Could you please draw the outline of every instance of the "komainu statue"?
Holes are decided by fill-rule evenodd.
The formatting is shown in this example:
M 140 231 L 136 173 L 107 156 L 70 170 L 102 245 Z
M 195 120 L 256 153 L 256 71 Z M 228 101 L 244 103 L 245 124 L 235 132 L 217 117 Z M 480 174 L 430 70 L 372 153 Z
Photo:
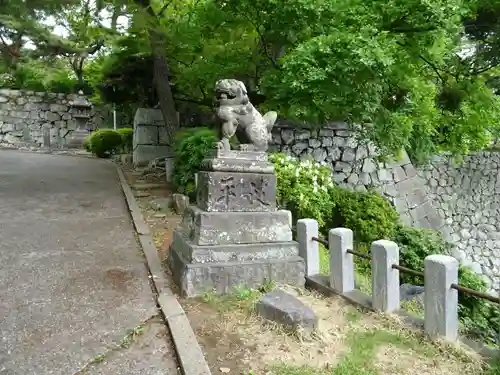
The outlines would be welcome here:
M 268 142 L 271 141 L 271 131 L 277 119 L 277 113 L 273 111 L 269 112 L 262 116 L 250 102 L 245 85 L 240 81 L 232 79 L 224 79 L 217 81 L 215 90 L 217 103 L 216 114 L 219 122 L 219 133 L 220 141 L 218 147 L 222 150 L 230 150 L 230 138 L 235 135 L 240 143 L 245 149 L 259 151 L 266 151 L 268 148 Z

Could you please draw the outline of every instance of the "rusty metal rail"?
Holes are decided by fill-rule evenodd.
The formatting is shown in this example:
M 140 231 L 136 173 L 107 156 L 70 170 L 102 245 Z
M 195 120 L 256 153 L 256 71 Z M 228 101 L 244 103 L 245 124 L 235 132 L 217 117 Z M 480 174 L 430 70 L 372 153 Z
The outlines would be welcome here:
M 354 250 L 347 250 L 347 253 L 357 256 L 364 259 L 371 260 L 371 258 L 369 254 L 365 254 Z M 322 244 L 327 247 L 329 246 L 329 244 L 328 240 L 323 239 L 316 237 L 312 237 L 312 240 Z
M 462 293 L 470 295 L 477 298 L 484 299 L 497 304 L 500 304 L 500 297 L 496 297 L 492 295 L 474 290 L 457 284 L 453 283 L 450 287 Z M 395 264 L 393 264 L 392 268 L 404 273 L 408 274 L 424 279 L 424 274 L 425 273 Z M 371 259 L 371 255 L 352 250 L 347 250 L 347 253 L 351 254 L 358 257 L 369 260 Z M 312 240 L 322 244 L 327 247 L 329 246 L 328 240 L 323 239 L 316 237 L 312 237 Z
M 403 273 L 405 273 L 418 277 L 424 278 L 424 273 L 422 272 L 413 270 L 409 268 L 394 264 L 393 263 L 392 268 L 398 270 Z
M 371 260 L 371 256 L 368 254 L 363 253 L 353 250 L 347 250 L 347 253 L 351 254 L 364 259 Z
M 318 238 L 319 237 L 312 237 L 312 240 L 322 244 L 327 247 L 329 246 L 329 242 L 327 240 Z
M 451 288 L 463 293 L 468 294 L 472 296 L 490 301 L 494 303 L 500 304 L 500 297 L 496 297 L 488 294 L 487 293 L 479 292 L 469 288 L 453 283 L 452 285 L 451 283 Z

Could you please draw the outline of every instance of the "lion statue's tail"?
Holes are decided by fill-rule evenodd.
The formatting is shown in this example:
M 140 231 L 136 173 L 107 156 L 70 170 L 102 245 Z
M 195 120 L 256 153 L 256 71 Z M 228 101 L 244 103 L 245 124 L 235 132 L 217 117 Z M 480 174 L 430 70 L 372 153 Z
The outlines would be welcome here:
M 272 137 L 272 129 L 277 119 L 277 112 L 273 111 L 270 111 L 263 115 L 263 116 L 266 126 L 268 133 L 268 137 L 270 141 Z

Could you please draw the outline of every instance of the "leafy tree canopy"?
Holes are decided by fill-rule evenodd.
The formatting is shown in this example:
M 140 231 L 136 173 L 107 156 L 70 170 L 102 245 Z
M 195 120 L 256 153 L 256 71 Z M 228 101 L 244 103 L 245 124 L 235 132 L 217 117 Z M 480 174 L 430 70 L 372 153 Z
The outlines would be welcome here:
M 408 149 L 416 161 L 424 162 L 429 155 L 444 151 L 459 155 L 484 148 L 498 133 L 500 77 L 499 71 L 500 59 L 500 0 L 305 0 L 138 0 L 125 4 L 109 0 L 90 3 L 84 0 L 63 9 L 57 1 L 25 0 L 0 6 L 0 35 L 7 35 L 11 44 L 16 36 L 5 32 L 21 32 L 21 27 L 14 22 L 27 23 L 22 32 L 31 36 L 44 63 L 53 55 L 87 58 L 85 68 L 82 60 L 71 60 L 70 66 L 77 79 L 85 77 L 95 87 L 99 87 L 103 101 L 153 106 L 158 101 L 171 112 L 170 95 L 158 95 L 159 88 L 171 85 L 174 100 L 211 106 L 213 85 L 217 79 L 231 77 L 243 80 L 249 89 L 252 102 L 265 109 L 277 109 L 281 117 L 304 120 L 319 124 L 331 120 L 345 120 L 355 125 L 359 136 L 375 142 L 385 154 L 396 153 L 403 147 Z M 56 13 L 72 32 L 59 43 L 40 29 L 41 18 Z M 113 16 L 115 27 L 103 28 L 96 10 L 104 8 Z M 131 21 L 130 28 L 118 35 L 116 24 L 118 15 L 126 15 Z M 86 53 L 102 40 L 104 45 L 92 60 Z M 14 16 L 28 9 L 27 16 L 20 21 Z M 10 64 L 9 55 L 4 47 L 4 64 Z
M 409 148 L 416 159 L 422 162 L 427 156 L 440 151 L 448 151 L 459 154 L 483 148 L 497 131 L 497 120 L 500 109 L 498 99 L 484 83 L 495 75 L 492 69 L 477 68 L 481 62 L 494 62 L 482 46 L 465 32 L 467 23 L 478 19 L 479 2 L 464 2 L 460 0 L 392 0 L 388 1 L 336 0 L 291 0 L 284 2 L 276 0 L 205 0 L 168 20 L 169 53 L 176 83 L 184 92 L 201 96 L 209 94 L 216 79 L 231 76 L 244 80 L 253 92 L 264 96 L 266 108 L 277 108 L 282 116 L 319 123 L 329 120 L 343 119 L 358 125 L 358 132 L 363 138 L 375 141 L 385 153 L 394 153 L 403 147 Z M 470 45 L 476 49 L 472 55 L 463 54 Z

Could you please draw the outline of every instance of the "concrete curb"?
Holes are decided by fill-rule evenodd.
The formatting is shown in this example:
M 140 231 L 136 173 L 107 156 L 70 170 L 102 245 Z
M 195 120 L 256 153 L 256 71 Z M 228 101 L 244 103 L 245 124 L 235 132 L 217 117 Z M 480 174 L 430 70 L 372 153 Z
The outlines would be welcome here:
M 182 307 L 173 292 L 168 286 L 159 256 L 152 237 L 149 227 L 145 221 L 137 202 L 120 166 L 117 166 L 117 171 L 128 208 L 143 251 L 145 255 L 150 273 L 157 292 L 157 303 L 163 314 L 171 334 L 174 345 L 183 375 L 212 375 L 203 353 L 188 319 Z

